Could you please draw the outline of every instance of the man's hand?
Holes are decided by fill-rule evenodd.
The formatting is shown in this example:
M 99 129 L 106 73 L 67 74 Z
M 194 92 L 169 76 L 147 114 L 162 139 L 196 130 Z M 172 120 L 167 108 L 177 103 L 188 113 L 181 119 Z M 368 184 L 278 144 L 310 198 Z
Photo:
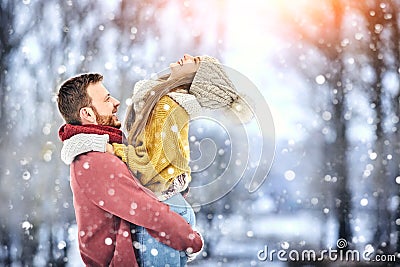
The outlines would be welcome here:
M 106 152 L 113 154 L 114 154 L 114 150 L 113 146 L 109 143 L 107 143 L 106 146 Z
M 187 262 L 190 262 L 194 260 L 202 251 L 204 247 L 204 240 L 201 234 L 198 231 L 198 233 L 201 238 L 203 245 L 202 249 L 199 251 L 195 253 L 194 254 L 192 248 L 190 248 L 186 249 L 185 254 L 186 252 L 187 258 Z

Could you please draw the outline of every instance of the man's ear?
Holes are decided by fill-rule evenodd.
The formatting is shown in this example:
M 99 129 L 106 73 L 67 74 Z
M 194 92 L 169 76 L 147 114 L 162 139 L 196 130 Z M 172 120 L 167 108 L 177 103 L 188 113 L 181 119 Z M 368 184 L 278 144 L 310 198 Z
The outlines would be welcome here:
M 94 111 L 92 110 L 93 109 L 88 107 L 84 107 L 80 109 L 80 117 L 82 121 L 83 124 L 97 124 L 96 119 L 96 117 Z

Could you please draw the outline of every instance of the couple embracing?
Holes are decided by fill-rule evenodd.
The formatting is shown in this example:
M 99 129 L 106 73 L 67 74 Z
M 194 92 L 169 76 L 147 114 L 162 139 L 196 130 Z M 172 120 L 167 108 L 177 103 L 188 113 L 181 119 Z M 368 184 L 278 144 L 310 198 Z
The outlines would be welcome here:
M 195 215 L 192 208 L 185 199 L 191 179 L 189 163 L 190 155 L 188 136 L 190 117 L 198 113 L 204 108 L 212 109 L 242 107 L 244 103 L 218 61 L 211 57 L 193 57 L 186 54 L 178 62 L 170 64 L 170 73 L 155 80 L 142 80 L 135 84 L 131 104 L 127 109 L 125 123 L 127 139 L 120 129 L 121 123 L 116 115 L 120 102 L 109 94 L 102 82 L 103 75 L 95 73 L 86 73 L 68 79 L 60 86 L 57 99 L 59 110 L 66 123 L 59 129 L 59 136 L 63 143 L 61 158 L 65 163 L 70 164 L 71 186 L 78 232 L 78 239 L 81 256 L 86 266 L 184 266 L 201 251 L 203 244 L 202 236 L 195 230 Z M 240 109 L 240 113 L 247 117 L 248 109 Z

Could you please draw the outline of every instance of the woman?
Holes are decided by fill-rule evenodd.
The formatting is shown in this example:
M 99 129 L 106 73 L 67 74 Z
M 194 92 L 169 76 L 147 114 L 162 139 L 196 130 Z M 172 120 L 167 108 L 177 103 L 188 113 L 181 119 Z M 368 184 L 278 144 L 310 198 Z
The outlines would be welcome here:
M 204 107 L 211 109 L 224 108 L 229 108 L 242 120 L 249 120 L 252 115 L 249 108 L 242 100 L 234 89 L 233 85 L 216 59 L 209 57 L 193 57 L 186 54 L 178 62 L 170 64 L 170 73 L 156 80 L 143 80 L 136 83 L 132 98 L 132 102 L 127 111 L 125 126 L 128 132 L 128 145 L 114 144 L 112 148 L 108 143 L 108 150 L 114 153 L 127 163 L 130 168 L 143 185 L 149 189 L 162 201 L 169 205 L 171 209 L 181 215 L 194 227 L 195 217 L 193 210 L 183 197 L 191 180 L 189 162 L 190 158 L 188 137 L 190 117 L 195 115 Z M 177 251 L 159 242 L 148 234 L 145 228 L 138 227 L 136 231 L 137 241 L 135 245 L 139 253 L 139 259 L 141 266 L 163 266 L 167 263 L 171 266 L 184 266 L 187 261 L 187 253 Z M 76 140 L 69 140 L 65 142 L 62 151 L 62 158 L 67 163 L 71 162 L 75 156 L 91 150 L 105 152 L 106 138 L 99 136 L 76 135 Z M 76 147 L 78 143 L 98 144 L 102 142 L 102 146 Z
M 189 143 L 188 139 L 190 115 L 200 110 L 200 106 L 193 95 L 188 94 L 189 87 L 199 66 L 200 58 L 185 55 L 181 60 L 170 65 L 171 74 L 155 80 L 147 80 L 136 83 L 132 99 L 132 105 L 128 108 L 125 123 L 128 134 L 128 146 L 113 144 L 115 154 L 123 159 L 143 185 L 155 193 L 159 200 L 169 205 L 172 210 L 184 217 L 191 226 L 195 227 L 195 216 L 192 207 L 187 203 L 182 194 L 187 190 L 190 181 L 189 152 Z M 147 233 L 143 227 L 136 227 L 136 234 L 140 265 L 143 266 L 185 266 L 187 261 L 187 255 L 157 241 Z

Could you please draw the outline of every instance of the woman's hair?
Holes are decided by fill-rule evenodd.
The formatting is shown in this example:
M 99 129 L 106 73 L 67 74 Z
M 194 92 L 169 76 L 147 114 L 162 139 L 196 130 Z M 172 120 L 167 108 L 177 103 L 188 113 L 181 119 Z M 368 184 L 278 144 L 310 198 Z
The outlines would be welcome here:
M 139 113 L 140 114 L 136 114 L 134 108 L 134 104 L 130 105 L 127 110 L 126 114 L 125 123 L 125 127 L 128 132 L 128 143 L 134 145 L 136 141 L 138 136 L 143 132 L 149 119 L 151 118 L 153 110 L 156 105 L 161 98 L 166 95 L 170 92 L 182 89 L 188 90 L 193 80 L 193 76 L 189 75 L 190 76 L 183 77 L 176 79 L 168 79 L 171 74 L 168 74 L 156 79 L 160 82 L 151 89 L 145 96 L 143 100 L 145 104 Z

